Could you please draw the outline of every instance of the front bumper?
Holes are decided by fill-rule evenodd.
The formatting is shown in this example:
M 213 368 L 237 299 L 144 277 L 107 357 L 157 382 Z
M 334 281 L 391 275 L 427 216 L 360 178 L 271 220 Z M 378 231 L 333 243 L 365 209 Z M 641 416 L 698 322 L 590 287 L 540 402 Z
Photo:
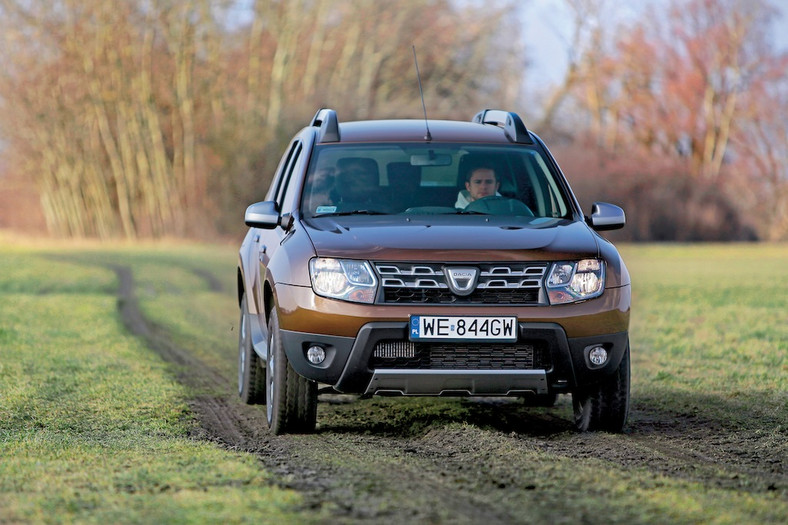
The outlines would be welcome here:
M 309 287 L 283 285 L 277 290 L 276 298 L 284 347 L 291 365 L 302 376 L 332 386 L 340 392 L 364 394 L 401 393 L 407 395 L 516 395 L 526 391 L 538 394 L 562 392 L 593 384 L 616 371 L 627 346 L 630 309 L 630 286 L 607 288 L 602 297 L 580 303 L 546 307 L 478 306 L 364 305 L 341 302 L 316 296 Z M 389 368 L 374 359 L 375 347 L 386 342 L 408 342 L 408 314 L 435 315 L 477 315 L 493 311 L 500 315 L 515 315 L 518 319 L 518 345 L 532 345 L 546 355 L 541 366 L 507 365 L 502 371 L 490 365 L 475 367 L 468 363 L 461 370 L 444 364 L 439 370 L 430 366 Z M 588 358 L 589 349 L 602 345 L 608 352 L 608 360 L 601 366 L 593 366 Z M 326 351 L 326 359 L 319 365 L 312 365 L 305 356 L 311 345 L 320 345 Z M 491 356 L 500 349 L 492 349 L 487 357 Z
M 407 341 L 407 322 L 371 322 L 362 326 L 356 337 L 328 336 L 306 332 L 283 330 L 281 334 L 287 356 L 295 371 L 307 378 L 331 385 L 339 392 L 365 394 L 444 395 L 517 395 L 527 393 L 544 394 L 570 391 L 575 387 L 589 385 L 599 381 L 617 369 L 628 343 L 628 331 L 568 339 L 564 329 L 556 323 L 518 322 L 518 342 L 542 349 L 547 355 L 544 366 L 525 369 L 466 368 L 462 369 L 390 368 L 374 363 L 373 356 L 377 344 L 389 341 Z M 601 366 L 593 366 L 588 358 L 588 351 L 595 346 L 602 346 L 608 351 L 609 359 Z M 326 350 L 326 360 L 319 365 L 313 365 L 306 358 L 307 348 L 317 344 Z

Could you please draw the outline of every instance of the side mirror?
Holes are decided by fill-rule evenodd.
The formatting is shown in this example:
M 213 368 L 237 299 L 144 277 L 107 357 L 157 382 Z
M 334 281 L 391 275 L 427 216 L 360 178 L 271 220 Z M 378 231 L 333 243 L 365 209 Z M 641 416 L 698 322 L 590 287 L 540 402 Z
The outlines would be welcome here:
M 246 209 L 245 216 L 245 224 L 252 227 L 267 229 L 275 229 L 280 223 L 280 216 L 275 202 L 271 201 L 265 201 L 252 204 Z
M 626 222 L 625 213 L 623 209 L 615 205 L 602 202 L 595 202 L 592 207 L 592 211 L 591 216 L 587 220 L 590 226 L 597 231 L 613 230 L 623 228 Z

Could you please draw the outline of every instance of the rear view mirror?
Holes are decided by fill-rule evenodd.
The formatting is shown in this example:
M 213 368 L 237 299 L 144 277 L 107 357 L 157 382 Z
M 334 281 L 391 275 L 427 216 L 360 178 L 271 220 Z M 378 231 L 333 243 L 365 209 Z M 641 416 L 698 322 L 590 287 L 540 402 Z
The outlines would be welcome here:
M 271 229 L 275 228 L 279 225 L 280 219 L 279 213 L 275 202 L 269 201 L 255 203 L 249 206 L 245 213 L 245 224 L 252 227 L 267 229 Z
M 431 150 L 426 154 L 417 154 L 411 155 L 410 162 L 412 166 L 448 166 L 452 164 L 452 159 L 451 155 L 445 154 L 437 154 Z
M 588 222 L 593 229 L 597 231 L 613 230 L 623 228 L 626 222 L 625 214 L 623 209 L 615 205 L 602 202 L 595 202 L 592 207 L 592 213 L 590 218 L 588 218 Z

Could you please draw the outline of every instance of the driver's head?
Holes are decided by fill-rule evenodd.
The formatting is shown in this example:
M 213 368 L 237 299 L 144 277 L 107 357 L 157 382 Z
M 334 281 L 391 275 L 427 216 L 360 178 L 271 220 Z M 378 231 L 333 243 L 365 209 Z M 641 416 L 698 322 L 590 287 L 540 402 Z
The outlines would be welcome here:
M 486 197 L 491 196 L 496 194 L 500 186 L 495 172 L 492 168 L 485 166 L 480 166 L 470 171 L 466 179 L 465 185 L 466 189 L 469 193 L 469 200 L 472 201 Z

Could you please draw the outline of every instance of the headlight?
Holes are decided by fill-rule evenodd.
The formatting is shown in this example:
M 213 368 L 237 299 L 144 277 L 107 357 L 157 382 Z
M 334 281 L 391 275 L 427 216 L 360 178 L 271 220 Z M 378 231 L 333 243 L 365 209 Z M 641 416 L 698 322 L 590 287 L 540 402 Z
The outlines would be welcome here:
M 327 258 L 315 258 L 310 261 L 310 276 L 314 292 L 321 296 L 354 302 L 373 303 L 377 287 L 377 280 L 369 264 L 363 261 Z
M 575 262 L 558 262 L 553 264 L 550 270 L 547 281 L 547 288 L 550 304 L 563 304 L 585 300 L 597 297 L 604 292 L 605 270 L 604 262 L 596 259 L 586 259 Z

